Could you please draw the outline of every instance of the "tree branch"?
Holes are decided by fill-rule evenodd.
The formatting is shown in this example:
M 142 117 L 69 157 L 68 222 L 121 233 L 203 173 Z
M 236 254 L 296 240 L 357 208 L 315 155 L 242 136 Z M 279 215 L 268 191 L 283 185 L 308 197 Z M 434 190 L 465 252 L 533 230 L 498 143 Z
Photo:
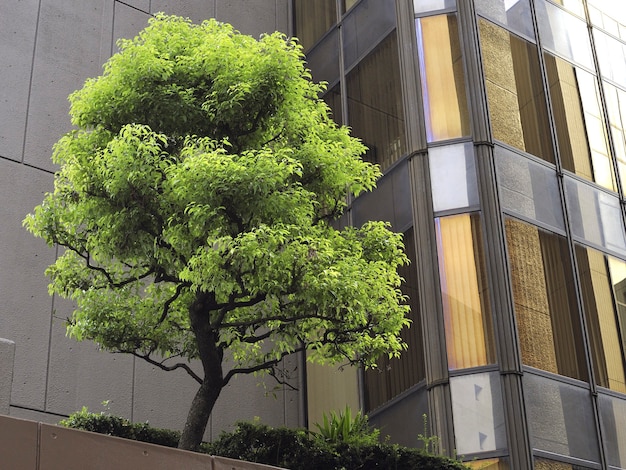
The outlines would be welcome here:
M 140 358 L 153 365 L 165 371 L 170 371 L 175 370 L 181 368 L 187 372 L 194 380 L 200 384 L 204 381 L 192 370 L 188 364 L 182 363 L 177 363 L 170 366 L 163 364 L 165 360 L 160 362 L 152 358 L 148 355 L 141 354 L 135 351 L 119 351 L 123 353 L 129 353 L 136 357 Z
M 234 376 L 238 374 L 247 374 L 256 372 L 264 370 L 269 370 L 279 363 L 283 358 L 291 354 L 303 351 L 305 350 L 304 345 L 291 351 L 283 351 L 279 357 L 254 366 L 241 368 L 235 368 L 230 370 L 224 377 L 223 382 L 223 386 L 226 386 L 230 380 Z

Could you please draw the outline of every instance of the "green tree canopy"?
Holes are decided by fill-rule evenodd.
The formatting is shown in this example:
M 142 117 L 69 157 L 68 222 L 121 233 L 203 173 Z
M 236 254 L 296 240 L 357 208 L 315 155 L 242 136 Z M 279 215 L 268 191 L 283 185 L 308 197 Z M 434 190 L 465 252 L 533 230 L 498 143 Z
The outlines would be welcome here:
M 365 147 L 329 118 L 327 106 L 318 97 L 324 86 L 312 82 L 298 42 L 277 33 L 256 39 L 238 33 L 231 26 L 212 20 L 197 25 L 178 17 L 159 15 L 134 39 L 119 42 L 120 52 L 108 59 L 101 77 L 91 79 L 70 96 L 73 130 L 57 141 L 52 160 L 61 167 L 55 176 L 55 188 L 24 222 L 29 231 L 66 250 L 48 270 L 51 293 L 72 299 L 76 306 L 68 323 L 68 334 L 79 340 L 91 339 L 107 350 L 135 355 L 167 370 L 183 368 L 201 385 L 190 409 L 180 446 L 191 449 L 199 446 L 209 415 L 222 389 L 236 373 L 272 372 L 286 355 L 307 349 L 309 361 L 374 364 L 380 354 L 398 355 L 405 346 L 398 334 L 408 323 L 396 267 L 407 262 L 400 237 L 382 223 L 368 223 L 362 227 L 337 230 L 332 225 L 346 207 L 346 195 L 371 190 L 380 174 L 378 168 L 360 159 Z M 196 374 L 188 364 L 191 359 L 200 359 L 203 371 Z

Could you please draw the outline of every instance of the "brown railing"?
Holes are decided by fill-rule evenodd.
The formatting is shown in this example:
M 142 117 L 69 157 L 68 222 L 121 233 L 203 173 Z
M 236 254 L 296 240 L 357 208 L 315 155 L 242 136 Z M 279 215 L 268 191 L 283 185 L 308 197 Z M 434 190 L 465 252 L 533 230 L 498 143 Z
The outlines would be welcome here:
M 275 467 L 190 452 L 88 432 L 0 415 L 0 470 L 7 470 L 241 470 L 269 470 Z

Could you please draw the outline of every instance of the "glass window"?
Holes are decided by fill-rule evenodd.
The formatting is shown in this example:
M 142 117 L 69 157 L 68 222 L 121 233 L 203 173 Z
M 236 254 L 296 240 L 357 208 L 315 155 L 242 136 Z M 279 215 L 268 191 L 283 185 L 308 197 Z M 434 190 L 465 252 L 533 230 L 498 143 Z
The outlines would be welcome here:
M 583 18 L 585 17 L 585 13 L 583 3 L 582 5 L 582 0 L 551 0 L 552 2 L 562 6 L 566 9 L 579 16 Z
M 624 359 L 626 339 L 626 262 L 611 257 L 607 257 L 599 251 L 576 245 L 576 255 L 583 298 L 588 334 L 591 345 L 596 381 L 599 385 L 619 392 L 626 393 L 626 364 Z
M 432 193 L 433 197 L 433 207 L 435 212 L 446 210 L 464 208 L 475 206 L 479 204 L 473 144 L 471 142 L 451 145 L 433 147 L 429 148 L 429 161 Z
M 406 160 L 398 165 L 378 180 L 376 189 L 371 192 L 366 192 L 355 200 L 352 205 L 354 225 L 358 227 L 370 220 L 374 220 L 390 222 L 393 230 L 397 232 L 406 230 L 412 223 L 412 209 L 410 193 L 409 172 Z
M 507 0 L 475 0 L 476 12 L 483 16 L 506 27 L 516 33 L 529 38 L 534 39 L 534 33 L 530 7 L 528 0 L 520 0 L 511 2 Z
M 449 378 L 452 403 L 454 428 L 456 439 L 456 452 L 461 455 L 465 455 L 480 452 L 493 451 L 506 448 L 506 436 L 500 378 L 500 372 L 488 372 L 490 373 L 473 374 Z
M 604 81 L 604 86 L 609 123 L 613 139 L 615 156 L 617 161 L 618 169 L 622 185 L 622 194 L 626 196 L 626 91 L 620 89 Z
M 582 380 L 587 380 L 587 370 L 568 246 L 565 238 L 514 219 L 507 219 L 505 223 L 510 272 L 519 341 L 523 363 L 532 367 Z
M 465 136 L 470 135 L 470 125 L 465 85 L 465 79 L 456 14 L 449 14 L 416 19 L 417 40 L 427 138 L 429 142 Z
M 421 323 L 419 311 L 418 283 L 416 266 L 417 260 L 414 243 L 414 232 L 412 228 L 405 232 L 404 241 L 407 255 L 410 261 L 409 265 L 399 268 L 399 273 L 404 279 L 401 289 L 403 293 L 408 296 L 411 309 L 409 315 L 412 322 L 410 328 L 403 330 L 401 335 L 409 348 L 398 358 L 390 359 L 386 357 L 380 358 L 376 369 L 365 370 L 365 388 L 366 410 L 372 410 L 382 405 L 419 382 L 425 378 L 425 370 Z
M 346 71 L 387 35 L 396 26 L 395 5 L 394 0 L 362 0 L 344 17 L 342 26 L 343 36 L 344 63 Z
M 491 459 L 473 460 L 462 463 L 470 468 L 478 470 L 509 470 L 510 466 L 507 458 L 492 458 Z
M 594 29 L 594 37 L 596 46 L 596 50 L 601 76 L 613 82 L 622 87 L 626 88 L 626 44 L 608 35 L 601 31 Z
M 565 192 L 573 235 L 581 241 L 586 241 L 604 249 L 615 252 L 621 255 L 626 255 L 626 241 L 619 202 L 617 197 L 569 177 L 565 177 Z
M 337 21 L 336 0 L 318 0 L 314 1 L 306 0 L 294 0 L 295 34 L 300 40 L 305 50 L 308 50 Z
M 589 69 L 594 70 L 593 60 L 589 35 L 587 27 L 585 22 L 562 9 L 550 3 L 546 0 L 542 0 L 537 5 L 537 14 L 539 34 L 541 38 L 543 46 L 547 49 L 570 60 L 586 67 Z
M 546 53 L 545 60 L 549 87 L 560 155 L 563 168 L 609 189 L 615 191 L 616 187 L 612 163 L 609 151 L 606 128 L 601 108 L 596 80 L 594 76 L 562 59 Z
M 329 90 L 324 94 L 323 99 L 330 109 L 332 117 L 335 122 L 340 125 L 342 124 L 342 103 L 341 98 L 340 85 L 338 84 Z
M 588 0 L 589 13 L 592 24 L 623 40 L 626 39 L 626 10 L 621 2 L 613 0 Z
M 343 0 L 341 1 L 342 11 L 344 13 L 352 7 L 358 0 Z
M 380 165 L 383 171 L 404 154 L 406 150 L 403 109 L 396 35 L 395 30 L 352 70 L 347 77 L 348 119 L 354 135 L 362 139 L 368 150 L 363 159 Z
M 600 411 L 600 421 L 603 439 L 605 444 L 605 450 L 608 463 L 613 469 L 626 468 L 626 399 L 622 398 L 612 397 L 600 394 L 598 399 Z
M 478 214 L 463 214 L 435 219 L 440 278 L 445 326 L 448 366 L 450 370 L 474 367 L 495 363 L 495 352 L 488 285 L 486 274 L 480 219 Z
M 447 9 L 451 9 L 456 7 L 456 0 L 413 0 L 414 10 L 415 13 L 424 13 Z
M 582 459 L 593 462 L 599 462 L 599 454 L 598 443 L 595 430 L 591 395 L 589 389 L 583 388 L 527 373 L 523 378 L 524 393 L 531 434 L 531 444 L 533 448 L 555 454 Z M 546 470 L 555 467 L 541 466 Z
M 507 144 L 553 163 L 554 157 L 550 134 L 546 104 L 537 51 L 535 45 L 482 18 L 479 20 L 481 44 L 488 102 L 492 127 L 493 137 Z
M 339 58 L 339 30 L 334 28 L 321 42 L 317 44 L 315 48 L 307 53 L 307 66 L 311 71 L 312 77 L 315 82 L 319 82 L 324 81 L 332 85 L 340 79 Z
M 543 458 L 536 458 L 534 461 L 534 469 L 537 470 L 591 470 L 592 467 L 583 466 L 551 460 Z M 600 468 L 595 466 L 592 468 Z
M 542 164 L 535 162 L 501 146 L 495 146 L 496 170 L 498 179 L 501 205 L 506 212 L 517 214 L 527 219 L 534 220 L 560 230 L 564 230 L 564 222 L 556 171 Z

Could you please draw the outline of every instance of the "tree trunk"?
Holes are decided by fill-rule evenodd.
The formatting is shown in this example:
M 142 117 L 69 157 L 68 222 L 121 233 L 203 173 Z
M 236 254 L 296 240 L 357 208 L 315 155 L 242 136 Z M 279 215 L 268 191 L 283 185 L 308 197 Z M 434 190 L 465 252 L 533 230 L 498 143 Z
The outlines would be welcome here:
M 215 304 L 215 295 L 199 292 L 189 309 L 189 315 L 192 329 L 195 335 L 198 347 L 199 355 L 203 367 L 204 375 L 203 381 L 192 402 L 179 443 L 178 448 L 188 450 L 198 450 L 205 432 L 209 417 L 223 387 L 223 379 L 222 364 L 223 352 L 217 345 L 218 333 L 210 326 L 209 315 Z

